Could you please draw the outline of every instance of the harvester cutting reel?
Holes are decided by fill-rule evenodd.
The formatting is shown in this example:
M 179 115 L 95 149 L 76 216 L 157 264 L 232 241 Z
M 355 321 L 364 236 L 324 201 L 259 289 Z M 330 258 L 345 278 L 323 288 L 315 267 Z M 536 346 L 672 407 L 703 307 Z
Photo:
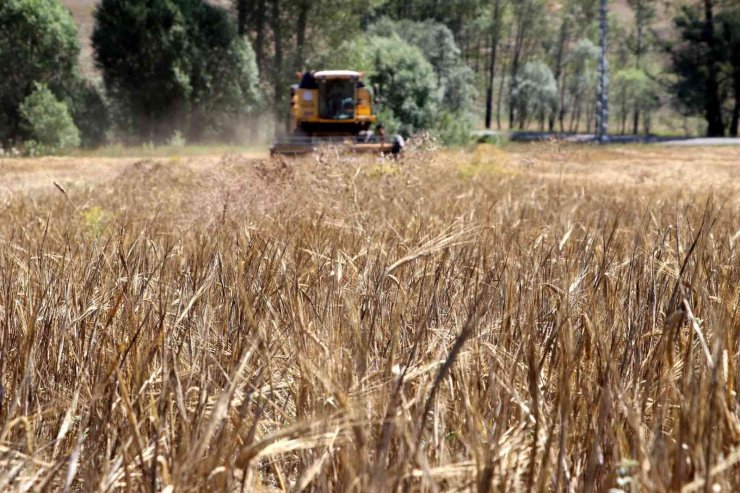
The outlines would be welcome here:
M 333 147 L 345 152 L 362 154 L 369 153 L 397 156 L 402 152 L 405 144 L 404 139 L 400 135 L 394 136 L 390 139 L 382 139 L 378 136 L 369 133 L 361 134 L 354 136 L 311 136 L 294 134 L 276 139 L 270 149 L 270 155 L 300 155 L 313 153 L 321 148 Z

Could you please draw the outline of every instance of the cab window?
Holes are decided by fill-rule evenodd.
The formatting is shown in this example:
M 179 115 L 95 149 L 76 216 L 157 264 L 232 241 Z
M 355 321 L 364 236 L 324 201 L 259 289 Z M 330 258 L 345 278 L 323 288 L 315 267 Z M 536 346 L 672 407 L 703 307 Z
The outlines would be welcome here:
M 336 120 L 346 120 L 355 118 L 355 99 L 356 81 L 349 79 L 337 79 L 333 80 L 322 80 L 319 85 L 320 118 Z

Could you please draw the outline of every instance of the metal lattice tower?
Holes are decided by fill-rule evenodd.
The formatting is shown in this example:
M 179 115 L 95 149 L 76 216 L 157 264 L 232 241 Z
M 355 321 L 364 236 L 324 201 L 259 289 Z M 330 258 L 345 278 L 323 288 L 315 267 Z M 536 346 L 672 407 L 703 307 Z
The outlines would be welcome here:
M 608 142 L 608 84 L 609 86 L 608 75 L 607 46 L 608 24 L 608 13 L 607 0 L 601 0 L 600 25 L 600 47 L 599 76 L 598 92 L 597 113 L 597 134 L 598 142 L 603 144 Z

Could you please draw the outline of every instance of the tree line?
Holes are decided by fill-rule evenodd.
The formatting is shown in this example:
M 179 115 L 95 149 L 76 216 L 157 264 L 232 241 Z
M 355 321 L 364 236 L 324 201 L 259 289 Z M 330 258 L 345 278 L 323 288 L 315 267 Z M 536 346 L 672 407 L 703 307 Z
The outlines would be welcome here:
M 78 69 L 80 48 L 74 21 L 58 0 L 4 0 L 0 5 L 0 143 L 39 150 L 104 144 L 112 140 L 128 143 L 243 141 L 268 125 L 283 131 L 287 114 L 288 86 L 295 82 L 296 72 L 321 68 L 351 68 L 364 71 L 375 90 L 383 123 L 392 131 L 408 135 L 426 129 L 448 144 L 467 141 L 473 128 L 530 129 L 564 132 L 594 131 L 599 0 L 444 0 L 234 0 L 228 7 L 201 0 L 102 0 L 95 9 L 92 42 L 99 79 L 87 80 Z M 656 131 L 658 118 L 674 121 L 704 121 L 686 131 L 714 136 L 737 135 L 740 115 L 740 4 L 727 0 L 688 0 L 677 6 L 656 0 L 628 0 L 630 15 L 610 14 L 609 29 L 613 42 L 609 44 L 611 133 L 648 133 Z
M 564 0 L 558 3 L 541 0 L 377 0 L 366 2 L 340 2 L 348 7 L 340 9 L 336 1 L 291 2 L 288 8 L 280 8 L 277 1 L 234 0 L 235 7 L 241 14 L 241 30 L 257 47 L 258 66 L 271 66 L 272 74 L 264 74 L 276 88 L 275 97 L 293 71 L 326 59 L 322 54 L 328 47 L 337 46 L 336 28 L 340 29 L 340 39 L 357 38 L 361 32 L 378 32 L 376 26 L 390 21 L 405 24 L 404 33 L 412 23 L 431 32 L 443 28 L 452 35 L 449 41 L 439 34 L 437 46 L 421 47 L 428 60 L 433 61 L 443 49 L 464 73 L 460 78 L 472 81 L 473 119 L 480 126 L 503 129 L 535 129 L 564 132 L 594 131 L 597 82 L 599 0 Z M 613 9 L 609 19 L 610 39 L 608 56 L 610 69 L 611 133 L 654 133 L 658 115 L 671 122 L 697 121 L 686 133 L 716 136 L 737 135 L 740 89 L 738 82 L 740 47 L 740 2 L 729 0 L 690 0 L 678 3 L 655 0 L 628 0 L 629 15 L 619 16 Z M 276 56 L 294 46 L 295 58 Z M 352 61 L 352 53 L 343 53 L 342 62 Z

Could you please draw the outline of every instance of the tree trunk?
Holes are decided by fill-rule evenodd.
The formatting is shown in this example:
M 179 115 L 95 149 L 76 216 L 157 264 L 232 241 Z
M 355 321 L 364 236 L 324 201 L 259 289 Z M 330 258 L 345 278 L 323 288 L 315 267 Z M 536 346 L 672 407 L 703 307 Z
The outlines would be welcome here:
M 524 40 L 523 29 L 521 22 L 517 27 L 517 33 L 515 37 L 515 41 L 511 63 L 510 79 L 509 84 L 509 128 L 514 128 L 515 110 L 514 106 L 511 102 L 513 94 L 514 85 L 516 82 L 516 77 L 518 74 L 519 64 Z
M 285 90 L 282 79 L 283 71 L 283 57 L 282 34 L 282 28 L 280 14 L 280 0 L 273 0 L 271 20 L 271 28 L 273 33 L 274 49 L 274 70 L 273 74 L 274 94 L 275 105 L 277 113 L 277 124 L 279 129 L 285 122 L 285 112 L 283 106 L 283 97 Z
M 569 18 L 567 14 L 563 18 L 558 43 L 558 48 L 556 58 L 554 79 L 560 88 L 564 86 L 561 81 L 563 69 L 563 61 L 565 53 L 565 49 L 569 36 Z M 557 112 L 552 112 L 549 119 L 549 132 L 553 132 L 554 130 L 556 116 L 558 116 L 562 111 L 562 107 L 563 99 L 561 90 L 561 97 L 559 103 L 559 107 Z M 560 117 L 561 127 L 562 129 L 562 117 Z
M 634 106 L 633 119 L 633 134 L 636 135 L 639 133 L 639 128 L 640 112 L 639 107 L 637 104 Z
M 624 135 L 626 131 L 626 127 L 627 113 L 628 111 L 626 102 L 626 98 L 622 98 L 621 111 L 621 134 Z
M 738 137 L 740 114 L 740 54 L 736 52 L 734 62 L 734 70 L 733 75 L 735 104 L 733 111 L 730 129 L 730 135 L 734 137 Z
M 236 0 L 237 20 L 238 35 L 243 36 L 247 33 L 247 22 L 249 9 L 247 0 Z
M 297 23 L 296 42 L 296 57 L 294 65 L 294 69 L 303 71 L 304 67 L 306 31 L 308 22 L 308 17 L 311 5 L 310 0 L 300 0 L 298 4 L 299 12 Z
M 571 132 L 576 134 L 579 133 L 580 129 L 581 117 L 581 111 L 580 106 L 579 104 L 576 108 L 576 109 L 572 118 L 572 128 Z
M 496 111 L 497 129 L 501 130 L 502 126 L 501 121 L 501 113 L 503 97 L 505 81 L 506 77 L 502 75 L 500 78 L 499 90 L 498 91 L 496 107 Z M 502 70 L 502 74 L 505 73 L 506 69 L 507 58 L 505 57 L 503 61 L 504 63 L 504 70 Z M 506 51 L 504 54 L 506 55 Z
M 493 109 L 493 93 L 495 69 L 497 54 L 497 49 L 500 37 L 501 13 L 500 8 L 501 0 L 494 0 L 493 27 L 491 41 L 491 46 L 490 57 L 488 65 L 488 72 L 486 94 L 486 103 L 485 124 L 487 130 L 491 128 Z
M 479 34 L 477 37 L 475 51 L 475 58 L 474 71 L 477 77 L 480 73 L 480 58 L 481 58 L 480 54 L 482 42 L 482 38 L 483 36 Z
M 560 88 L 559 107 L 558 112 L 559 128 L 561 133 L 565 133 L 564 125 L 565 117 L 567 113 L 566 108 L 565 102 L 566 98 L 567 76 L 567 71 L 563 75 Z
M 529 8 L 529 4 L 525 4 L 524 10 L 520 11 L 515 11 L 516 27 L 514 39 L 514 44 L 512 52 L 510 67 L 509 94 L 509 125 L 510 129 L 514 127 L 515 121 L 515 107 L 511 103 L 514 87 L 518 73 L 524 47 L 528 32 L 528 28 L 530 21 L 530 16 L 533 15 Z
M 456 42 L 460 49 L 463 60 L 466 65 L 470 66 L 470 46 L 471 42 L 468 36 L 462 36 L 459 38 L 455 38 Z
M 525 108 L 520 108 L 521 111 L 518 111 L 519 124 L 518 125 L 519 130 L 524 130 L 527 126 L 529 118 L 529 116 Z
M 641 67 L 641 60 L 643 48 L 644 24 L 644 8 L 642 4 L 640 4 L 635 14 L 636 28 L 636 35 L 635 68 L 639 70 Z M 633 134 L 636 135 L 639 133 L 639 121 L 640 115 L 639 104 L 634 104 L 633 123 Z
M 707 133 L 709 137 L 723 137 L 725 133 L 721 110 L 721 101 L 719 93 L 717 51 L 718 50 L 715 32 L 713 6 L 713 0 L 704 0 L 705 13 L 704 40 L 708 47 L 708 51 L 706 89 L 706 118 L 708 125 Z
M 265 68 L 265 52 L 264 48 L 265 42 L 265 25 L 266 23 L 265 0 L 258 0 L 257 4 L 255 24 L 256 36 L 254 50 L 255 48 L 255 56 L 258 68 L 260 73 L 263 73 Z

